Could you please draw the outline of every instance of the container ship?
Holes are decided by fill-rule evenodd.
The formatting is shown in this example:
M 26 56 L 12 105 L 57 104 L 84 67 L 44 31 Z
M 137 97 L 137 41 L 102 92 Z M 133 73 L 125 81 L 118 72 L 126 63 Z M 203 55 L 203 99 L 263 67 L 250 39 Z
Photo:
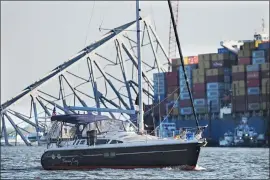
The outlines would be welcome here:
M 270 104 L 269 49 L 269 35 L 263 32 L 254 34 L 254 40 L 234 41 L 222 41 L 216 53 L 202 54 L 195 56 L 184 57 L 184 66 L 192 93 L 195 110 L 198 116 L 200 125 L 208 125 L 207 130 L 203 133 L 204 137 L 208 138 L 209 146 L 219 146 L 220 141 L 228 131 L 234 131 L 242 125 L 241 118 L 247 118 L 246 124 L 253 130 L 255 130 L 257 134 L 265 136 L 265 143 L 268 143 L 269 131 L 269 118 Z M 160 124 L 160 120 L 165 118 L 166 120 L 162 122 L 162 126 L 167 130 L 167 136 L 175 135 L 180 128 L 189 127 L 196 124 L 194 116 L 192 114 L 193 111 L 191 102 L 184 77 L 183 69 L 179 58 L 175 58 L 171 60 L 172 72 L 156 73 L 153 75 L 154 85 L 154 104 L 145 106 L 145 111 L 152 109 L 151 115 L 147 118 L 145 123 L 151 124 L 155 127 Z

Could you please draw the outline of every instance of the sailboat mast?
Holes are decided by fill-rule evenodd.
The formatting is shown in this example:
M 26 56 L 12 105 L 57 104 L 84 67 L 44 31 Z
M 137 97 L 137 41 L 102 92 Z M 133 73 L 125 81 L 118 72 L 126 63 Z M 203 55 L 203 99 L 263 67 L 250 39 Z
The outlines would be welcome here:
M 142 93 L 142 65 L 141 61 L 140 40 L 140 13 L 139 0 L 136 0 L 136 12 L 137 30 L 137 48 L 138 66 L 138 83 L 139 105 L 139 110 L 138 123 L 139 127 L 138 127 L 140 132 L 143 132 L 144 130 L 143 114 L 143 110 Z

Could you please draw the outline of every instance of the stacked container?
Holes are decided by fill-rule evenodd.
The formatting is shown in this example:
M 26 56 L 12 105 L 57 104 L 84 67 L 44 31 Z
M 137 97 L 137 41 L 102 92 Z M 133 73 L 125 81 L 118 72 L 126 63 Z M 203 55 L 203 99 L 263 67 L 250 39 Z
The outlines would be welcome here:
M 242 112 L 246 111 L 246 78 L 245 69 L 245 65 L 237 65 L 232 67 L 232 106 L 232 110 L 235 112 Z
M 261 83 L 262 87 L 261 85 L 262 102 L 262 109 L 265 110 L 270 108 L 270 101 L 269 103 L 270 99 L 270 77 L 269 73 L 270 73 L 269 63 L 266 63 L 261 65 Z
M 181 67 L 179 68 L 180 92 L 180 100 L 179 104 L 180 110 L 180 114 L 184 115 L 188 115 L 192 113 L 191 102 L 187 86 L 186 85 L 186 81 L 184 75 L 183 68 Z M 192 92 L 192 69 L 196 68 L 196 65 L 188 65 L 184 67 L 185 69 L 186 74 L 189 82 L 190 89 Z
M 163 73 L 155 73 L 153 74 L 154 88 L 154 102 L 159 102 L 159 98 L 160 96 L 160 101 L 164 100 L 166 96 L 166 91 L 164 90 L 166 90 L 165 86 L 166 88 L 165 79 L 165 74 Z
M 198 114 L 203 114 L 207 113 L 206 102 L 206 94 L 205 77 L 205 69 L 193 69 L 192 75 L 193 79 L 193 96 L 195 109 Z
M 266 62 L 266 57 L 267 55 L 266 50 L 253 50 L 252 55 L 252 64 L 262 64 Z
M 169 114 L 173 115 L 177 115 L 175 114 L 178 113 L 178 104 L 179 90 L 179 85 L 178 72 L 166 72 L 165 75 L 166 88 L 167 98 L 167 106 L 169 107 L 167 113 L 172 112 Z M 176 107 L 175 105 L 173 109 L 171 109 L 175 101 L 177 105 Z M 172 105 L 172 106 L 169 105 L 173 104 Z
M 247 92 L 247 110 L 252 111 L 261 109 L 260 108 L 260 98 L 261 100 L 260 93 L 260 86 L 261 82 L 260 77 L 260 66 L 259 64 L 255 64 L 253 65 L 247 65 L 246 68 L 246 78 Z

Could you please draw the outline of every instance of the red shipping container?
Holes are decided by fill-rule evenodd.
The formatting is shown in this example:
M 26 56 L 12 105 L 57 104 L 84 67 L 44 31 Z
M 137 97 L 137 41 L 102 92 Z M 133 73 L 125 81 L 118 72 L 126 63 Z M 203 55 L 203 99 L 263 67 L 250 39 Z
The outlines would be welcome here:
M 270 78 L 270 72 L 268 71 L 262 71 L 261 74 L 261 78 Z
M 260 103 L 261 99 L 260 95 L 248 95 L 248 100 L 247 98 L 248 102 L 249 103 Z
M 245 102 L 246 98 L 245 94 L 244 96 L 232 96 L 232 103 Z
M 246 107 L 246 102 L 238 102 L 236 103 L 232 103 L 232 111 L 235 112 L 245 112 L 247 108 Z
M 198 91 L 205 92 L 206 91 L 206 87 L 205 83 L 197 83 L 193 84 L 193 91 L 197 91 L 198 93 Z
M 202 91 L 196 92 L 197 91 L 193 92 L 193 99 L 197 99 L 204 98 L 206 97 L 206 93 L 204 92 L 200 92 Z
M 247 80 L 247 87 L 259 87 L 260 85 L 261 80 L 259 79 L 255 79 L 257 80 L 254 79 L 252 80 Z
M 239 81 L 247 79 L 245 77 L 245 72 L 238 72 L 236 73 L 232 73 L 232 80 L 235 81 Z
M 198 64 L 198 56 L 189 56 L 188 59 L 188 64 Z
M 191 100 L 189 99 L 185 100 L 180 100 L 180 104 L 179 102 L 180 107 L 190 107 L 191 105 Z
M 206 76 L 206 82 L 224 82 L 224 75 L 218 75 L 216 76 Z
M 155 116 L 159 116 L 159 110 L 160 112 L 160 116 L 164 116 L 166 113 L 166 103 L 168 102 L 164 101 L 162 102 L 158 105 L 159 104 L 154 104 L 154 114 Z
M 238 65 L 250 65 L 251 63 L 251 58 L 238 58 Z
M 247 80 L 254 79 L 259 79 L 259 72 L 257 72 L 253 71 L 255 72 L 247 72 Z
M 167 86 L 167 94 L 178 93 L 179 91 L 179 86 Z
M 179 84 L 178 76 L 178 72 L 167 72 L 165 73 L 165 77 L 167 85 L 168 86 L 178 86 Z

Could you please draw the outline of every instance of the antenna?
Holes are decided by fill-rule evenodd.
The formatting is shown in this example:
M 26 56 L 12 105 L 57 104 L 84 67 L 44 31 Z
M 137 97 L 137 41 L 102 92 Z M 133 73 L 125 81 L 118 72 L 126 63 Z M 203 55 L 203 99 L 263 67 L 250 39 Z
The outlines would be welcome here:
M 262 32 L 264 32 L 265 27 L 264 18 L 262 18 Z

